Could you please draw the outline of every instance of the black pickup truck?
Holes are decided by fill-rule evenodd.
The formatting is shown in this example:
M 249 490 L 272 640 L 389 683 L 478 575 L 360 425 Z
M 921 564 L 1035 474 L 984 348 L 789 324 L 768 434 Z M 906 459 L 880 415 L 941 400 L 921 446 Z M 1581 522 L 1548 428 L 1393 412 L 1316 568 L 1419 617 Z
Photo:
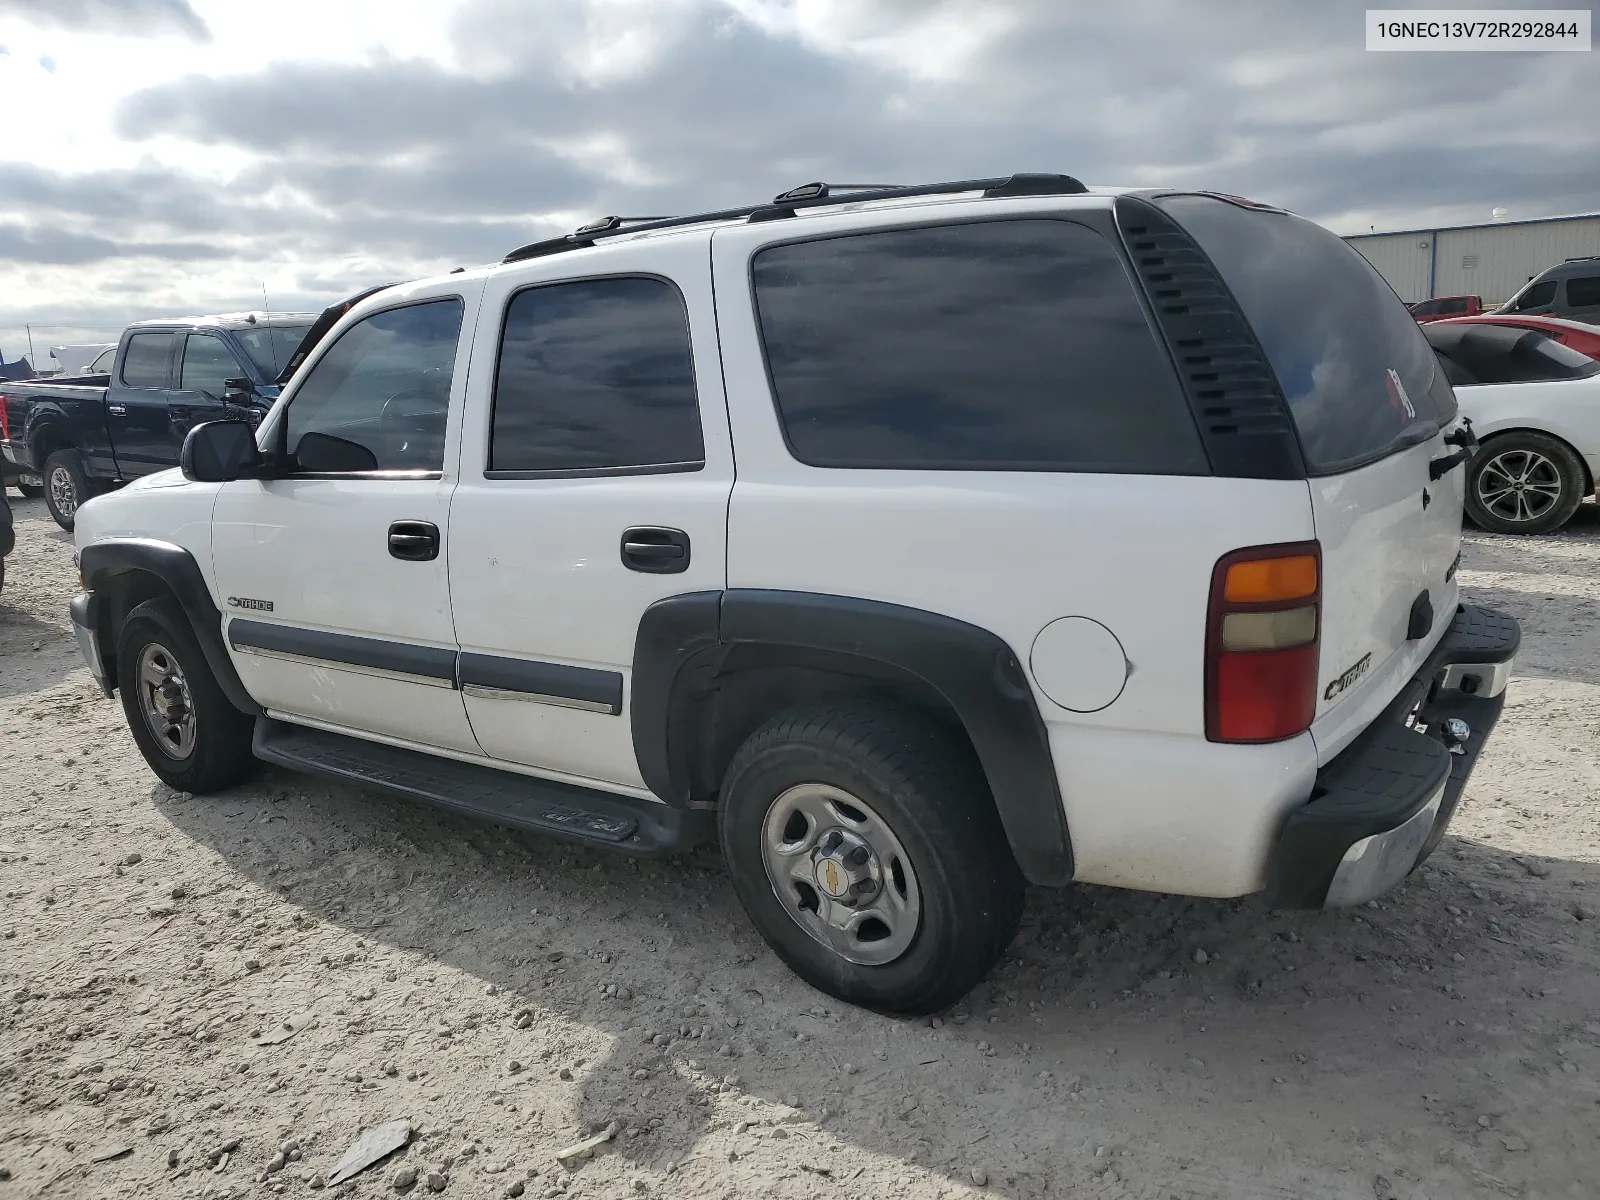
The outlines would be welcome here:
M 176 466 L 184 436 L 192 425 L 225 417 L 256 419 L 263 415 L 298 362 L 297 350 L 319 320 L 318 314 L 254 314 L 144 321 L 130 326 L 121 337 L 110 374 L 0 384 L 0 455 L 17 469 L 43 477 L 45 499 L 57 524 L 71 530 L 77 507 L 90 496 L 135 477 Z

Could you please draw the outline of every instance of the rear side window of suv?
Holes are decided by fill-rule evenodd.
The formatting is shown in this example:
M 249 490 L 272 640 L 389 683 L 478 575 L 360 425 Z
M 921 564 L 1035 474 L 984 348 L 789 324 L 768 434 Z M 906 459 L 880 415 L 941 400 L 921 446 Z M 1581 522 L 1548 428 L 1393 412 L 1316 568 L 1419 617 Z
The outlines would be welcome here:
M 1252 210 L 1212 197 L 1189 195 L 1162 197 L 1155 202 L 1183 226 L 1213 262 L 1256 334 L 1288 403 L 1309 472 L 1320 476 L 1354 469 L 1414 442 L 1455 417 L 1455 397 L 1418 324 L 1376 270 L 1341 238 L 1310 222 L 1282 212 Z
M 1568 307 L 1577 308 L 1600 306 L 1600 276 L 1589 276 L 1585 277 L 1570 277 L 1566 282 L 1566 299 Z
M 869 232 L 768 248 L 754 256 L 753 281 L 763 343 L 781 422 L 792 453 L 803 463 L 822 467 L 1204 474 L 1209 470 L 1191 414 L 1168 358 L 1156 341 L 1120 260 L 1108 242 L 1087 226 L 1061 220 L 1023 219 Z

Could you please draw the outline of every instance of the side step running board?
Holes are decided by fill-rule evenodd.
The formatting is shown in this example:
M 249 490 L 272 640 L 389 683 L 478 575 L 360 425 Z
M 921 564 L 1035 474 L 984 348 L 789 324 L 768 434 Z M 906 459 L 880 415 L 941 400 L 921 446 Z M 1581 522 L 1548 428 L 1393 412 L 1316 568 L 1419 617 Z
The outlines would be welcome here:
M 254 754 L 266 762 L 371 787 L 532 832 L 642 857 L 691 849 L 709 824 L 706 814 L 444 758 L 261 717 L 257 719 L 253 741 Z

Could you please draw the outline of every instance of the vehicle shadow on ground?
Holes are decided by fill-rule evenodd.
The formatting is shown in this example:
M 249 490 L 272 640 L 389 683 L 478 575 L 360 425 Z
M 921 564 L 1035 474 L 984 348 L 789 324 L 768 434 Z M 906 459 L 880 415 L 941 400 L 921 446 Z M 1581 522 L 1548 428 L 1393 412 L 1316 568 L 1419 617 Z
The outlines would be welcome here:
M 827 1147 L 845 1141 L 890 1161 L 856 1186 L 896 1190 L 895 1169 L 924 1168 L 964 1186 L 981 1170 L 991 1192 L 1021 1199 L 1099 1183 L 1160 1184 L 1162 1198 L 1296 1196 L 1302 1162 L 1244 1172 L 1206 1149 L 1237 1142 L 1244 1128 L 1272 1162 L 1303 1126 L 1392 1130 L 1422 1163 L 1447 1153 L 1435 1185 L 1469 1189 L 1468 1165 L 1512 1186 L 1566 1176 L 1561 1153 L 1510 1155 L 1476 1116 L 1506 1111 L 1504 1072 L 1513 1072 L 1525 1113 L 1573 1101 L 1527 1095 L 1537 1076 L 1557 1070 L 1559 1046 L 1600 1003 L 1600 984 L 1559 951 L 1563 939 L 1595 935 L 1596 864 L 1519 858 L 1497 848 L 1449 837 L 1432 863 L 1380 906 L 1339 913 L 1268 913 L 1255 901 L 1196 900 L 1086 887 L 1031 894 L 1023 929 L 999 969 L 941 1021 L 882 1018 L 833 1001 L 790 976 L 744 921 L 714 851 L 640 865 L 275 770 L 221 797 L 184 799 L 158 786 L 155 804 L 181 833 L 215 850 L 253 882 L 354 935 L 467 972 L 498 989 L 478 1036 L 493 1042 L 522 1005 L 612 1038 L 602 1061 L 583 1064 L 573 1118 L 589 1127 L 665 1115 L 665 1128 L 608 1149 L 651 1171 L 686 1158 L 736 1190 L 776 1134 L 771 1126 L 747 1135 L 740 1161 L 700 1146 L 707 1133 L 732 1121 L 713 1098 L 728 1087 L 805 1113 L 791 1136 L 803 1137 L 819 1193 L 835 1179 Z M 1506 1039 L 1511 1004 L 1537 1003 L 1544 1028 L 1536 1049 Z M 512 1090 L 524 1080 L 483 1078 L 474 1088 Z M 632 1000 L 601 994 L 608 983 L 633 989 Z M 1572 1162 L 1572 1179 L 1589 1178 L 1595 1164 Z M 1121 1082 L 1100 1087 L 1113 1065 Z

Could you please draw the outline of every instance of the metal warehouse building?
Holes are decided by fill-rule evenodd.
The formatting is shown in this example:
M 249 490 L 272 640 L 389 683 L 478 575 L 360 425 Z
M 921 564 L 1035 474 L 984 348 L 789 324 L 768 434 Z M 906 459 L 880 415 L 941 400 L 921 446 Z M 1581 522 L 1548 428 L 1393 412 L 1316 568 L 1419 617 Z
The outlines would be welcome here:
M 1367 258 L 1407 304 L 1442 295 L 1476 294 L 1487 303 L 1503 303 L 1536 274 L 1550 266 L 1575 258 L 1600 257 L 1600 212 L 1573 215 L 1351 236 L 1345 239 Z

